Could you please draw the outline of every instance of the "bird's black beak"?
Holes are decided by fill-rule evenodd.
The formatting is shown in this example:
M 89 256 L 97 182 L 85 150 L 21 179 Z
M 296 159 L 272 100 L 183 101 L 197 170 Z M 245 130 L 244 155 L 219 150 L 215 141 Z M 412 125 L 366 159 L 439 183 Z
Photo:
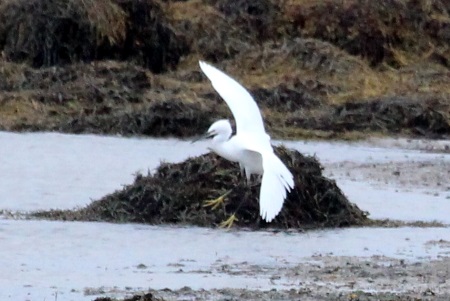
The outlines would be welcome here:
M 206 133 L 195 138 L 191 141 L 191 145 L 192 144 L 200 140 L 209 139 L 207 138 L 212 138 L 214 136 L 213 133 L 209 132 L 206 132 Z

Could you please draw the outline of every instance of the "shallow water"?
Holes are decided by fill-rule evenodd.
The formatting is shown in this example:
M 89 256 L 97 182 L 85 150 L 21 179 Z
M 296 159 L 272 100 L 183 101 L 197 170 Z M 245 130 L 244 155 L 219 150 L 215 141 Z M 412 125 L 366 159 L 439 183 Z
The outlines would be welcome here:
M 58 291 L 58 300 L 90 300 L 88 296 L 83 297 L 84 292 L 92 288 L 103 288 L 108 290 L 114 287 L 123 290 L 127 287 L 144 289 L 150 287 L 154 289 L 190 287 L 194 289 L 229 288 L 250 288 L 254 289 L 295 288 L 296 284 L 282 278 L 275 282 L 271 280 L 272 272 L 291 267 L 305 261 L 316 261 L 319 265 L 321 256 L 350 256 L 369 257 L 374 255 L 416 261 L 440 258 L 448 255 L 449 249 L 430 243 L 442 239 L 450 241 L 450 232 L 447 228 L 349 229 L 314 231 L 304 233 L 228 231 L 217 229 L 148 226 L 142 225 L 121 225 L 102 223 L 79 223 L 35 221 L 17 221 L 5 220 L 0 225 L 2 272 L 0 278 L 0 300 L 24 300 L 28 293 L 31 300 L 54 300 L 50 297 Z M 257 271 L 249 274 L 242 271 L 258 265 Z
M 205 151 L 197 145 L 173 139 L 143 139 L 110 137 L 90 135 L 69 135 L 54 133 L 33 133 L 21 134 L 0 132 L 0 164 L 1 168 L 0 181 L 0 209 L 21 210 L 26 211 L 51 208 L 68 209 L 90 203 L 91 199 L 97 199 L 120 188 L 124 185 L 132 183 L 136 172 L 145 174 L 159 165 L 161 161 L 172 162 L 179 162 L 190 156 L 198 155 Z
M 423 261 L 450 255 L 450 244 L 435 244 L 436 241 L 450 241 L 449 228 L 407 228 L 387 229 L 367 228 L 314 231 L 305 233 L 230 231 L 215 229 L 146 226 L 142 225 L 35 221 L 0 219 L 0 259 L 0 300 L 91 300 L 103 290 L 109 292 L 141 289 L 166 287 L 174 289 L 185 286 L 208 289 L 229 287 L 258 289 L 287 288 L 296 287 L 288 278 L 281 277 L 275 282 L 271 277 L 275 268 L 289 267 L 303 261 L 319 260 L 320 256 L 353 256 L 360 257 L 383 256 L 411 261 Z M 135 172 L 145 173 L 157 167 L 161 161 L 174 162 L 206 152 L 206 143 L 191 143 L 173 139 L 144 139 L 46 133 L 20 134 L 0 132 L 0 210 L 25 211 L 54 208 L 66 209 L 84 205 L 133 181 Z M 397 219 L 407 221 L 441 221 L 450 225 L 450 186 L 446 183 L 424 187 L 392 181 L 381 184 L 367 176 L 364 168 L 357 172 L 359 164 L 395 164 L 399 162 L 423 162 L 438 165 L 443 173 L 450 164 L 450 154 L 428 152 L 383 141 L 383 143 L 365 142 L 351 143 L 331 142 L 284 142 L 289 146 L 311 155 L 315 154 L 348 197 L 362 209 L 370 212 L 372 217 Z M 248 275 L 245 270 L 255 266 L 258 272 Z M 349 161 L 353 169 L 347 171 Z

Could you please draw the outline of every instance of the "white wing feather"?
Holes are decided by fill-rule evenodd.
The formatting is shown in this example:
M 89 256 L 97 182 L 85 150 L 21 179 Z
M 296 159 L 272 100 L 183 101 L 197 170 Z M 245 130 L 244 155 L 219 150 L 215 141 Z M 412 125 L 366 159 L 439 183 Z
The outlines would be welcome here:
M 269 138 L 265 131 L 263 121 L 258 107 L 252 96 L 250 94 L 245 88 L 232 78 L 218 69 L 200 60 L 199 64 L 201 69 L 211 82 L 213 87 L 226 102 L 232 113 L 236 122 L 237 133 L 251 133 L 256 135 L 263 134 Z
M 260 140 L 254 137 L 247 137 L 239 139 L 243 148 L 252 151 L 261 155 L 262 160 L 263 174 L 261 184 L 259 201 L 260 203 L 260 216 L 267 222 L 271 222 L 281 210 L 287 194 L 294 186 L 294 182 L 293 175 L 285 165 L 275 154 L 272 147 L 268 141 Z
M 264 173 L 262 178 L 260 194 L 260 216 L 267 222 L 271 222 L 281 210 L 287 194 L 294 186 L 293 177 L 291 173 L 278 157 L 273 153 L 263 153 L 263 163 Z

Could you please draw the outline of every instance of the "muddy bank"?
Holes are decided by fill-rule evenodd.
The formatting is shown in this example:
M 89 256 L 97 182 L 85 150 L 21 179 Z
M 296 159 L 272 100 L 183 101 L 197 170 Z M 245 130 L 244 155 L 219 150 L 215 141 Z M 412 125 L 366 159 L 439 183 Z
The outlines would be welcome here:
M 370 224 L 366 214 L 355 205 L 350 203 L 334 182 L 322 175 L 323 168 L 314 157 L 303 156 L 299 152 L 279 147 L 276 151 L 295 177 L 295 188 L 288 196 L 280 213 L 269 225 L 259 217 L 259 196 L 260 184 L 257 180 L 251 185 L 246 184 L 236 165 L 213 154 L 209 154 L 189 159 L 179 164 L 163 163 L 153 175 L 143 176 L 138 174 L 134 183 L 81 209 L 73 211 L 49 211 L 34 213 L 34 217 L 64 220 L 107 221 L 118 222 L 133 222 L 155 224 L 182 224 L 215 227 L 235 212 L 238 219 L 234 224 L 240 227 L 263 228 L 268 226 L 281 229 L 290 228 L 307 229 L 329 227 L 339 227 Z M 203 206 L 206 200 L 215 199 L 228 192 L 224 204 L 215 209 Z
M 406 261 L 379 256 L 364 258 L 322 256 L 314 261 L 307 263 L 302 263 L 287 269 L 273 270 L 267 271 L 273 274 L 272 279 L 274 286 L 281 278 L 288 277 L 292 281 L 298 283 L 297 288 L 286 290 L 256 290 L 234 289 L 195 290 L 187 287 L 177 290 L 152 290 L 119 300 L 129 301 L 140 300 L 151 301 L 170 300 L 184 298 L 198 298 L 208 300 L 297 300 L 327 300 L 332 301 L 339 300 L 346 301 L 350 300 L 371 301 L 379 300 L 394 301 L 427 301 L 446 300 L 450 298 L 447 280 L 449 276 L 448 266 L 449 262 L 448 258 L 426 262 L 411 263 Z M 245 273 L 250 276 L 253 270 L 261 267 L 247 267 Z M 99 301 L 118 300 L 113 298 L 101 298 L 93 299 Z M 228 267 L 230 273 L 234 272 L 233 267 Z M 226 269 L 223 273 L 227 273 Z
M 395 134 L 433 138 L 450 136 L 450 80 L 449 7 L 447 1 L 396 1 L 379 2 L 329 0 L 324 2 L 292 1 L 198 1 L 72 0 L 68 2 L 36 0 L 31 1 L 0 1 L 0 16 L 4 21 L 0 27 L 0 129 L 19 131 L 47 130 L 80 133 L 84 132 L 109 134 L 186 137 L 204 131 L 212 120 L 231 116 L 229 110 L 212 89 L 196 65 L 200 58 L 213 63 L 243 83 L 252 93 L 261 107 L 270 132 L 277 138 L 296 138 L 303 137 L 344 138 L 361 137 L 368 133 Z

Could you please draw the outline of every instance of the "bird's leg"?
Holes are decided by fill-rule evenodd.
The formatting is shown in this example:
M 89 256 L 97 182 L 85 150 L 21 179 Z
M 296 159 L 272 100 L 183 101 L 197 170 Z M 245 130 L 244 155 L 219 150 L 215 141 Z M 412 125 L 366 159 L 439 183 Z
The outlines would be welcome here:
M 238 206 L 232 215 L 226 220 L 221 223 L 220 222 L 220 227 L 223 228 L 227 228 L 227 229 L 231 228 L 234 222 L 239 220 L 238 219 L 236 216 L 236 214 L 240 208 L 244 201 L 242 200 L 241 200 Z
M 252 181 L 251 176 L 249 173 L 247 176 L 247 186 L 250 188 L 252 188 L 256 186 L 261 183 L 262 177 L 262 175 L 255 174 L 257 175 L 253 176 L 253 180 Z
M 212 207 L 212 210 L 214 210 L 224 203 L 224 201 L 225 197 L 229 195 L 232 191 L 233 190 L 228 190 L 228 191 L 216 199 L 205 201 L 203 207 Z M 219 227 L 221 228 L 225 228 L 229 229 L 233 226 L 234 222 L 238 221 L 236 214 L 239 210 L 243 203 L 243 201 L 241 201 L 237 207 L 233 214 L 231 214 L 229 218 L 220 223 Z M 240 168 L 242 175 L 245 175 L 246 183 L 250 188 L 256 185 L 260 182 L 261 176 L 258 177 L 257 180 L 252 183 L 251 178 L 251 173 L 248 171 L 240 164 Z
M 247 183 L 249 178 L 247 175 L 248 175 L 248 174 L 244 166 L 240 163 L 239 162 L 240 172 L 243 179 L 244 177 Z
M 222 204 L 223 204 L 225 197 L 229 195 L 230 194 L 232 190 L 229 190 L 224 194 L 215 199 L 205 201 L 203 207 L 212 207 L 213 211 L 214 210 Z
M 229 189 L 226 193 L 215 199 L 211 200 L 205 201 L 203 207 L 212 207 L 212 210 L 214 210 L 222 204 L 223 204 L 225 197 L 230 194 L 233 191 Z M 229 218 L 220 223 L 219 227 L 228 229 L 232 227 L 233 223 L 238 220 L 236 216 L 237 209 Z M 239 205 L 238 209 L 241 206 Z
M 238 219 L 236 216 L 236 212 L 232 214 L 229 218 L 220 223 L 219 227 L 220 226 L 222 228 L 227 228 L 227 229 L 231 228 L 234 222 L 239 220 Z
M 245 169 L 246 183 L 246 184 L 250 186 L 251 184 L 251 172 L 247 169 Z
M 256 179 L 252 186 L 255 186 L 261 183 L 262 181 L 262 175 L 258 174 L 256 177 Z
M 238 221 L 238 217 L 237 219 L 236 214 L 237 213 L 244 202 L 244 200 L 241 200 L 238 205 L 234 212 L 227 220 L 223 221 L 220 225 L 221 228 L 226 228 L 228 229 L 232 227 L 232 226 L 235 221 Z

